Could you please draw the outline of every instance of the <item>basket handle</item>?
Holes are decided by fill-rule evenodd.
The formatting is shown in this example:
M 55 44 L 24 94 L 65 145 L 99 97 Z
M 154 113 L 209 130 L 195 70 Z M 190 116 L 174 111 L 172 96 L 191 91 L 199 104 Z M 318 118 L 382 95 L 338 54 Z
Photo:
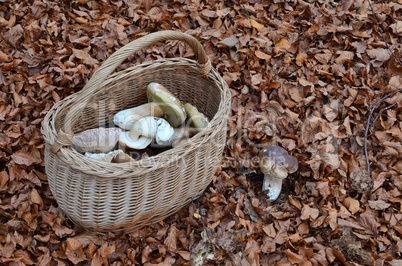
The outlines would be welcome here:
M 169 40 L 179 40 L 184 42 L 189 45 L 194 52 L 199 68 L 200 74 L 207 75 L 212 67 L 210 61 L 205 52 L 202 46 L 197 39 L 190 35 L 180 32 L 167 30 L 159 32 L 152 33 L 131 42 L 121 48 L 111 55 L 94 73 L 92 77 L 80 92 L 80 102 L 75 102 L 72 109 L 67 113 L 64 124 L 57 134 L 55 142 L 51 145 L 51 152 L 56 153 L 64 146 L 70 146 L 72 142 L 73 134 L 72 130 L 81 112 L 85 108 L 86 104 L 94 94 L 100 88 L 102 83 L 109 77 L 122 62 L 130 56 L 136 53 L 142 49 L 157 42 Z

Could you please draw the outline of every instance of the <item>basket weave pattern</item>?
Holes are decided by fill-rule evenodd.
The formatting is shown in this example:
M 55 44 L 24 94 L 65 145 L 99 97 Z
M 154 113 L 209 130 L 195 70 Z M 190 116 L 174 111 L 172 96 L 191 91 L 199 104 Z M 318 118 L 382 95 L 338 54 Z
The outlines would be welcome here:
M 151 34 L 130 43 L 116 52 L 106 60 L 80 92 L 70 96 L 59 102 L 47 113 L 42 125 L 42 130 L 45 140 L 45 163 L 50 188 L 60 207 L 72 221 L 89 230 L 100 232 L 113 231 L 131 232 L 143 226 L 160 221 L 177 211 L 194 199 L 200 196 L 211 181 L 214 174 L 220 163 L 226 140 L 226 124 L 230 109 L 230 93 L 226 83 L 212 67 L 202 47 L 194 37 L 178 32 L 165 31 Z M 186 142 L 155 156 L 132 163 L 105 163 L 84 156 L 70 147 L 73 135 L 88 129 L 94 128 L 110 123 L 113 119 L 114 114 L 121 110 L 147 103 L 146 86 L 151 82 L 161 83 L 184 103 L 188 102 L 194 105 L 210 119 L 209 126 Z M 185 41 L 192 48 L 196 56 L 197 61 L 181 58 L 150 61 L 114 74 L 111 74 L 123 60 L 150 44 L 169 39 Z

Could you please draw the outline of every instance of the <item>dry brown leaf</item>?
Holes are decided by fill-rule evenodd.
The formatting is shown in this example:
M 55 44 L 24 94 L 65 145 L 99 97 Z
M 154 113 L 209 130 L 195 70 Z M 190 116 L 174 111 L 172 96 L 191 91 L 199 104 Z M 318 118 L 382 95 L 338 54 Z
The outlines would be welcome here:
M 225 45 L 229 47 L 233 47 L 237 46 L 237 45 L 239 41 L 239 40 L 236 36 L 233 36 L 229 37 L 219 42 L 221 44 Z
M 299 53 L 296 58 L 296 63 L 298 66 L 302 66 L 307 60 L 308 57 L 306 53 Z
M 368 232 L 374 235 L 377 235 L 378 233 L 378 228 L 376 220 L 374 216 L 370 214 L 364 213 L 360 215 L 359 221 L 362 226 L 366 228 Z
M 90 56 L 85 50 L 81 50 L 72 48 L 73 54 L 78 58 L 82 60 L 83 60 L 84 63 L 90 65 L 94 65 L 99 64 L 98 60 L 95 59 Z
M 259 50 L 256 50 L 255 53 L 256 56 L 260 59 L 267 60 L 265 61 L 269 62 L 271 58 L 271 56 Z
M 344 199 L 343 204 L 353 215 L 357 213 L 360 209 L 360 205 L 358 200 L 348 197 Z
M 0 62 L 9 62 L 8 56 L 4 53 L 5 52 L 0 51 Z
M 83 24 L 87 24 L 88 22 L 88 20 L 82 17 L 76 17 L 75 20 L 79 23 Z
M 34 188 L 33 187 L 31 194 L 31 201 L 34 203 L 39 205 L 41 210 L 42 208 L 43 210 L 43 203 L 42 199 L 39 194 L 37 190 Z
M 268 224 L 270 225 L 263 226 L 263 230 L 267 235 L 268 236 L 272 238 L 275 238 L 276 234 L 275 228 L 274 228 L 273 224 Z
M 301 217 L 299 217 L 303 220 L 307 220 L 308 219 L 312 220 L 316 219 L 319 215 L 319 210 L 315 208 L 312 208 L 307 205 L 304 205 L 301 212 Z
M 293 252 L 289 249 L 288 249 L 284 251 L 287 256 L 288 259 L 290 263 L 294 264 L 298 264 L 304 262 L 307 258 L 302 255 L 297 254 Z
M 293 205 L 300 210 L 302 209 L 302 205 L 299 201 L 294 199 L 290 194 L 289 197 L 289 202 Z
M 178 231 L 175 225 L 171 225 L 169 231 L 168 235 L 165 240 L 164 243 L 168 250 L 174 252 L 176 252 L 177 248 L 177 235 Z
M 65 253 L 68 259 L 75 264 L 79 263 L 86 260 L 86 257 L 83 251 L 83 247 L 81 243 L 78 241 L 72 238 L 68 238 L 66 241 L 67 244 L 66 253 Z
M 9 180 L 9 176 L 7 172 L 5 171 L 1 171 L 0 174 L 0 191 L 6 188 L 7 184 L 7 183 Z
M 285 48 L 286 50 L 290 48 L 290 45 L 288 40 L 286 39 L 281 39 L 280 41 L 276 43 L 275 47 Z
M 16 164 L 20 164 L 24 165 L 29 166 L 33 164 L 36 164 L 41 162 L 41 157 L 39 151 L 35 148 L 31 148 L 33 149 L 29 152 L 25 152 L 27 151 L 20 150 L 12 154 L 11 157 Z
M 370 200 L 368 201 L 370 208 L 377 210 L 384 210 L 391 206 L 391 204 L 389 203 L 384 202 L 386 201 L 380 200 Z
M 259 23 L 253 19 L 250 19 L 250 24 L 259 31 L 263 30 L 265 27 L 265 26 Z
M 316 186 L 317 188 L 317 189 L 323 197 L 325 200 L 330 194 L 329 183 L 327 182 L 318 182 Z
M 302 93 L 299 89 L 293 87 L 289 89 L 289 94 L 292 99 L 296 102 L 301 102 L 304 98 L 303 94 Z
M 378 49 L 367 50 L 367 55 L 368 53 L 369 57 L 375 60 L 379 60 L 377 61 L 383 62 L 389 59 L 391 55 L 388 49 L 380 48 L 376 48 Z
M 354 52 L 348 51 L 338 51 L 337 54 L 339 54 L 339 58 L 338 56 L 335 60 L 336 63 L 341 65 L 352 61 L 354 57 Z
M 24 31 L 20 24 L 17 24 L 17 25 L 8 30 L 4 37 L 12 46 L 16 46 L 16 45 L 21 39 L 24 35 Z

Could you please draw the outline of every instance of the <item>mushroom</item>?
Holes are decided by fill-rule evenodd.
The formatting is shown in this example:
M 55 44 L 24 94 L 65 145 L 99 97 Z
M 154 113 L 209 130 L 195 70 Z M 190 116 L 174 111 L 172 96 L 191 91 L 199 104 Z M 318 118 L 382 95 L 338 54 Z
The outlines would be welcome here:
M 138 139 L 141 135 L 152 139 L 156 138 L 156 143 L 161 144 L 169 140 L 172 136 L 174 132 L 173 128 L 167 121 L 162 118 L 150 117 L 144 117 L 134 123 L 134 124 L 130 131 L 130 138 L 134 140 Z
M 141 136 L 137 139 L 135 140 L 130 137 L 130 131 L 126 131 L 121 134 L 118 142 L 120 143 L 118 144 L 124 147 L 139 150 L 144 149 L 152 142 L 152 138 L 144 137 L 146 136 Z
M 189 103 L 186 103 L 184 106 L 186 112 L 189 118 L 190 122 L 191 125 L 197 128 L 201 128 L 200 129 L 207 127 L 209 121 L 208 119 L 203 113 L 199 112 L 197 108 Z
M 152 141 L 155 137 L 158 144 L 166 141 L 170 139 L 174 132 L 174 130 L 167 121 L 162 118 L 150 117 L 144 117 L 135 122 L 130 131 L 124 132 L 120 135 L 119 143 L 124 146 L 134 149 L 143 149 L 147 147 Z
M 159 142 L 157 141 L 156 145 L 153 146 L 157 147 L 174 146 L 180 141 L 183 141 L 189 138 L 199 132 L 199 129 L 195 128 L 185 127 L 181 127 L 183 128 L 174 128 L 174 131 L 172 135 L 168 140 L 164 141 L 159 140 Z
M 161 117 L 164 115 L 164 111 L 160 108 L 158 104 L 152 102 L 150 103 L 144 104 L 136 107 L 124 110 L 121 111 L 115 114 L 114 119 L 114 124 L 121 128 L 125 130 L 130 130 L 133 124 L 140 119 L 144 117 L 150 117 L 148 116 L 157 117 Z
M 298 162 L 296 158 L 287 154 L 289 153 L 283 148 L 278 146 L 270 146 L 267 148 L 262 150 L 259 155 L 260 159 L 260 168 L 264 175 L 263 187 L 263 191 L 268 190 L 267 196 L 271 201 L 275 201 L 278 197 L 281 191 L 283 179 L 287 177 L 288 173 L 293 173 L 297 170 L 298 166 Z
M 177 97 L 176 97 L 162 85 L 157 83 L 151 82 L 147 87 L 147 93 L 149 102 L 154 102 L 158 104 L 160 108 L 162 108 L 165 113 L 163 118 L 167 120 L 172 127 L 177 127 L 184 122 L 187 116 L 183 105 Z
M 111 161 L 113 163 L 119 163 L 132 162 L 136 161 L 135 159 L 130 156 L 126 153 L 122 151 L 123 152 L 118 153 Z
M 115 150 L 107 153 L 95 153 L 85 152 L 85 156 L 98 160 L 106 162 L 112 162 L 112 160 L 120 154 L 125 153 L 121 150 Z
M 118 141 L 122 131 L 120 128 L 103 128 L 102 127 L 98 128 L 90 129 L 73 136 L 73 138 L 71 146 L 77 151 L 81 153 L 89 152 L 92 153 L 106 153 L 110 151 L 114 148 Z

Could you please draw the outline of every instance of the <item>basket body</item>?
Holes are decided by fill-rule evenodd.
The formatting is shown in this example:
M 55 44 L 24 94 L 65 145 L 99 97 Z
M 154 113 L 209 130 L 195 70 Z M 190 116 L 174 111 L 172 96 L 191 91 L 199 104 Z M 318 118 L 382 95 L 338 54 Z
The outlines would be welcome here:
M 43 122 L 42 131 L 45 138 L 45 164 L 50 188 L 59 206 L 73 222 L 89 230 L 98 232 L 119 231 L 130 232 L 149 224 L 161 221 L 201 195 L 211 181 L 214 174 L 222 159 L 222 154 L 226 141 L 226 126 L 230 108 L 230 93 L 227 85 L 214 68 L 206 75 L 199 74 L 199 65 L 196 61 L 181 58 L 152 61 L 111 75 L 102 83 L 102 87 L 87 100 L 73 129 L 74 134 L 111 123 L 114 114 L 121 110 L 147 103 L 146 86 L 151 82 L 160 83 L 177 96 L 183 103 L 188 102 L 194 105 L 210 119 L 208 127 L 184 143 L 155 156 L 132 163 L 117 164 L 100 162 L 86 157 L 68 146 L 55 153 L 51 152 L 51 148 L 68 115 L 82 99 L 79 92 L 57 103 L 49 112 Z

